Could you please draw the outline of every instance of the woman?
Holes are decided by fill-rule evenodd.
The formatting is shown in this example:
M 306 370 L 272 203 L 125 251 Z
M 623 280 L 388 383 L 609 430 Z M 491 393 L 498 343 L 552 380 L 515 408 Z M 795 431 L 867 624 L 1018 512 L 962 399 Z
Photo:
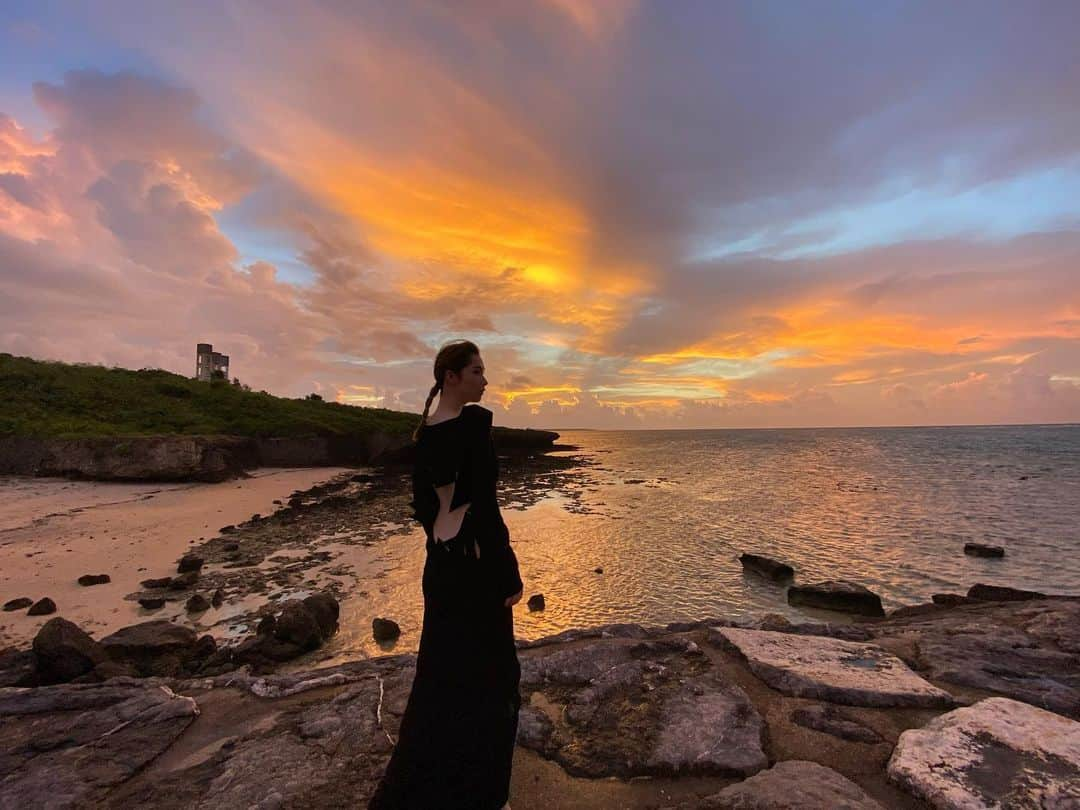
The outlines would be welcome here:
M 514 643 L 512 606 L 522 599 L 522 582 L 496 498 L 498 464 L 491 437 L 492 412 L 478 405 L 487 383 L 478 348 L 470 341 L 457 341 L 441 347 L 434 364 L 435 380 L 415 434 L 416 460 L 413 476 L 414 516 L 425 528 L 427 555 L 423 574 L 424 616 L 413 685 L 399 728 L 399 739 L 369 808 L 469 808 L 473 810 L 509 810 L 508 793 L 520 702 L 520 668 Z M 436 392 L 440 394 L 438 406 L 429 419 L 428 412 Z

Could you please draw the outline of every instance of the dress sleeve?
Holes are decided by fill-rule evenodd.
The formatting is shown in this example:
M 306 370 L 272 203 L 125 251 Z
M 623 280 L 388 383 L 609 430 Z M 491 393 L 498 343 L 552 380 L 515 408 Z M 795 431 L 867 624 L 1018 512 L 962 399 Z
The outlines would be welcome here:
M 436 438 L 428 436 L 426 441 L 421 441 L 418 450 L 417 465 L 422 477 L 428 481 L 435 487 L 440 487 L 452 483 L 457 479 L 460 465 L 460 454 L 452 444 L 443 437 Z

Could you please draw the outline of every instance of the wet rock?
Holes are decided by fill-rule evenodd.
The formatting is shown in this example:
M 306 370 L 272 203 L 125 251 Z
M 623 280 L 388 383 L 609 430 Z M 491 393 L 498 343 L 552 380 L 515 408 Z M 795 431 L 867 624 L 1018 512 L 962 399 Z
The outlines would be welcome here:
M 28 597 L 20 597 L 6 602 L 3 606 L 4 611 L 9 612 L 26 608 L 33 604 L 33 600 Z
M 400 636 L 400 628 L 398 624 L 392 620 L 377 617 L 373 619 L 372 626 L 373 636 L 376 641 L 386 641 L 394 639 Z
M 57 608 L 55 602 L 50 598 L 44 597 L 33 604 L 28 611 L 28 615 L 48 615 L 56 612 Z
M 189 571 L 172 578 L 171 578 L 168 585 L 168 589 L 173 591 L 184 590 L 194 587 L 198 579 L 198 572 L 194 571 Z
M 554 730 L 552 721 L 543 710 L 528 704 L 520 706 L 516 742 L 526 748 L 541 752 L 547 751 L 549 741 L 552 737 Z
M 875 731 L 833 705 L 827 704 L 816 704 L 794 710 L 789 718 L 798 725 L 825 733 L 846 740 L 871 744 L 882 742 L 883 738 Z
M 201 594 L 193 594 L 187 601 L 185 605 L 186 611 L 190 613 L 207 611 L 211 606 L 210 602 Z
M 211 603 L 214 608 L 219 608 L 224 603 L 225 595 L 223 589 L 218 588 L 214 592 L 211 598 Z
M 111 577 L 106 574 L 99 574 L 95 575 L 87 574 L 79 577 L 77 581 L 79 585 L 85 587 L 108 583 L 111 582 Z
M 968 597 L 958 594 L 938 593 L 932 595 L 932 603 L 945 606 L 954 606 L 967 603 L 970 601 Z
M 222 548 L 224 552 L 234 552 L 239 550 L 239 543 L 232 542 L 224 544 Z
M 794 606 L 802 605 L 870 616 L 885 616 L 879 596 L 861 585 L 847 581 L 837 580 L 790 587 L 787 594 L 788 603 Z
M 236 526 L 231 524 L 222 527 L 218 530 L 220 534 L 225 534 L 234 533 L 236 530 Z
M 1037 592 L 979 583 L 971 587 L 967 594 L 967 598 L 987 601 L 1023 601 L 1046 598 L 1045 594 Z
M 179 561 L 177 571 L 180 575 L 190 572 L 199 572 L 205 563 L 203 558 L 193 554 L 186 554 Z
M 888 778 L 937 808 L 1015 807 L 1020 808 L 1063 808 L 1080 806 L 1080 723 L 1029 705 L 1005 698 L 991 698 L 937 717 L 922 728 L 903 732 L 888 764 Z
M 748 553 L 744 553 L 738 558 L 744 569 L 760 575 L 775 582 L 781 582 L 792 579 L 795 573 L 793 567 L 765 556 Z
M 788 760 L 704 799 L 695 805 L 695 810 L 802 810 L 806 808 L 827 808 L 831 810 L 885 810 L 858 785 L 831 769 L 810 761 Z
M 73 623 L 61 617 L 54 617 L 44 624 L 33 640 L 32 648 L 37 660 L 37 671 L 41 684 L 52 684 L 68 682 L 89 672 L 97 665 L 107 660 L 106 652 L 101 645 Z
M 527 608 L 531 611 L 541 611 L 545 609 L 546 605 L 545 599 L 543 594 L 534 594 L 527 600 Z
M 277 618 L 273 633 L 274 637 L 279 641 L 295 645 L 305 651 L 316 649 L 322 642 L 323 637 L 318 620 L 306 607 L 300 600 L 293 600 L 286 603 L 282 612 Z
M 313 615 L 317 622 L 323 641 L 337 632 L 340 612 L 340 608 L 336 599 L 330 593 L 317 593 L 302 599 L 303 606 Z
M 964 546 L 964 553 L 968 555 L 987 558 L 1001 558 L 1005 556 L 1005 551 L 1003 547 L 977 543 L 966 543 Z
M 79 808 L 99 805 L 111 790 L 141 771 L 179 737 L 199 712 L 194 699 L 178 696 L 166 687 L 136 683 L 121 685 L 64 685 L 0 694 L 0 769 L 2 784 L 0 804 L 6 808 Z
M 795 636 L 778 632 L 717 628 L 714 635 L 725 640 L 745 657 L 752 672 L 772 687 L 786 694 L 860 706 L 949 707 L 955 703 L 951 695 L 927 682 L 913 672 L 898 658 L 873 645 L 815 636 Z
M 597 567 L 595 568 L 594 569 L 594 573 L 599 574 L 603 574 L 604 570 L 602 567 Z
M 150 610 L 155 610 L 164 607 L 166 601 L 164 597 L 142 597 L 138 599 L 138 601 L 141 607 Z
M 276 627 L 276 617 L 272 614 L 263 617 L 257 626 L 256 631 L 256 636 L 272 636 Z
M 159 589 L 168 588 L 172 581 L 172 577 L 165 577 L 161 578 L 152 578 L 144 580 L 140 583 L 143 588 L 152 589 Z

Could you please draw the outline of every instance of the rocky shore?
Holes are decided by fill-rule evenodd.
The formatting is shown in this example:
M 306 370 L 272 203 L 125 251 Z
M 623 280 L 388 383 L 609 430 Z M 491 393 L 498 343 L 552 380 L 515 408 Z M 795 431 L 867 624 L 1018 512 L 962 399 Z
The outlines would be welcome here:
M 511 797 L 515 810 L 534 808 L 871 808 L 1078 807 L 1080 798 L 1080 598 L 1063 597 L 923 606 L 852 624 L 792 623 L 778 615 L 740 624 L 715 618 L 651 628 L 628 624 L 568 631 L 535 642 L 519 642 L 523 699 Z M 213 677 L 108 677 L 104 682 L 0 689 L 0 807 L 313 808 L 364 806 L 390 754 L 414 671 L 415 655 L 405 653 L 299 673 L 257 676 L 248 665 Z

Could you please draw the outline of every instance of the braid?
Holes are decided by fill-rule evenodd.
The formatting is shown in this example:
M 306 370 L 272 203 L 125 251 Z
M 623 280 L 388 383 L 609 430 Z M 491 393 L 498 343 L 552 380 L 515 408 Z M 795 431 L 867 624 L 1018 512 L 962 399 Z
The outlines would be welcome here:
M 436 382 L 433 386 L 426 400 L 425 405 L 420 423 L 414 431 L 412 440 L 417 441 L 426 422 L 430 406 L 436 394 L 441 388 L 441 382 Z

